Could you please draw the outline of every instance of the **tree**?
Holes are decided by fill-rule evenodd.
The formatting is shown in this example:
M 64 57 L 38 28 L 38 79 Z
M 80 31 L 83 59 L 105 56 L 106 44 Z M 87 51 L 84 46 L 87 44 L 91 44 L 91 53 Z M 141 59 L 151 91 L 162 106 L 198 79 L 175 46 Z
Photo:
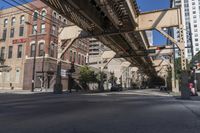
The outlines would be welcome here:
M 117 77 L 115 77 L 114 72 L 112 73 L 113 72 L 110 73 L 111 77 L 110 75 L 109 81 L 113 87 L 115 85 L 117 81 Z
M 96 83 L 97 81 L 97 77 L 96 79 L 97 76 L 94 71 L 90 70 L 91 69 L 87 66 L 83 66 L 85 67 L 81 67 L 80 70 L 80 74 L 79 81 L 83 88 L 87 90 L 89 89 L 88 84 L 91 83 Z
M 106 80 L 107 82 L 107 74 L 104 73 L 104 72 L 100 72 L 97 74 L 97 78 L 98 86 L 99 90 L 104 91 L 104 86 L 103 85 Z
M 175 69 L 176 79 L 179 79 L 181 72 L 182 68 L 181 67 L 181 58 L 179 57 L 180 58 L 176 58 L 175 61 Z

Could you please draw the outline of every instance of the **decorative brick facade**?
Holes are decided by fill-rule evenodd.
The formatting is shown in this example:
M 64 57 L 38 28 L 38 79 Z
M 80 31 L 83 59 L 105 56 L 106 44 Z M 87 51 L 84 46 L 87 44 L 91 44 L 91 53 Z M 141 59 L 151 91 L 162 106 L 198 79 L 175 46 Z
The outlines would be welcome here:
M 16 68 L 20 69 L 19 83 L 14 83 L 14 80 L 7 80 L 7 82 L 2 80 L 0 87 L 9 88 L 10 83 L 12 83 L 14 88 L 25 89 L 31 90 L 32 75 L 33 73 L 32 69 L 33 67 L 34 45 L 37 44 L 36 55 L 36 66 L 35 73 L 36 71 L 35 82 L 35 86 L 36 88 L 40 87 L 41 83 L 39 77 L 44 74 L 41 73 L 44 72 L 45 79 L 45 84 L 47 88 L 52 88 L 55 81 L 55 75 L 56 67 L 57 59 L 56 61 L 57 55 L 57 46 L 59 33 L 58 32 L 59 27 L 65 25 L 72 25 L 72 23 L 68 21 L 49 7 L 48 7 L 40 1 L 37 0 L 24 5 L 30 8 L 29 14 L 33 15 L 29 15 L 15 8 L 11 8 L 3 10 L 0 15 L 1 16 L 0 23 L 1 21 L 0 30 L 0 38 L 3 34 L 3 27 L 5 19 L 8 18 L 8 25 L 10 25 L 13 16 L 16 17 L 16 24 L 14 27 L 19 29 L 20 25 L 20 16 L 25 15 L 24 25 L 23 23 L 24 29 L 24 37 L 19 37 L 15 36 L 12 40 L 10 37 L 10 34 L 8 31 L 6 40 L 4 42 L 0 42 L 0 49 L 5 45 L 6 47 L 6 51 L 8 51 L 8 48 L 11 44 L 13 47 L 13 56 L 16 56 L 17 52 L 17 46 L 22 44 L 23 48 L 22 56 L 20 59 L 16 58 L 8 59 L 8 53 L 5 53 L 6 57 L 5 58 L 5 64 L 12 67 L 12 70 L 9 72 L 1 72 L 1 78 L 5 78 L 4 74 L 5 75 L 9 75 L 15 78 Z M 70 49 L 65 53 L 63 58 L 62 69 L 70 69 L 70 62 L 75 60 L 75 64 L 77 68 L 82 65 L 86 64 L 86 56 L 88 52 L 88 46 L 89 42 L 88 39 L 83 39 L 79 40 L 76 40 Z M 63 84 L 65 89 L 67 85 L 67 80 L 68 79 L 64 78 Z M 12 27 L 7 26 L 7 30 L 10 31 Z M 12 11 L 14 14 L 7 13 Z M 18 34 L 18 31 L 14 32 L 14 33 Z M 4 83 L 4 85 L 1 84 Z

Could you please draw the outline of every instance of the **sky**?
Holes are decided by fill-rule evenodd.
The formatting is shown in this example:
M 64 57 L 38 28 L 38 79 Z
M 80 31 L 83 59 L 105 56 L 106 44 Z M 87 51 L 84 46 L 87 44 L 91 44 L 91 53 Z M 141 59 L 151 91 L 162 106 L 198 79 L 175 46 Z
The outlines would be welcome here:
M 151 11 L 153 10 L 166 9 L 170 7 L 170 0 L 137 0 L 138 6 L 141 12 Z M 156 31 L 153 32 L 153 37 L 154 45 L 162 45 L 166 44 L 166 39 Z
M 10 4 L 3 2 L 5 1 L 0 0 L 0 9 L 3 9 L 11 7 L 11 5 L 8 5 Z M 19 3 L 24 4 L 24 3 L 32 1 L 33 0 L 15 0 Z M 12 4 L 13 5 L 18 5 L 10 0 L 4 0 Z
M 170 0 L 137 0 L 138 6 L 141 12 L 151 11 L 154 10 L 165 9 L 170 7 Z M 160 34 L 160 33 L 154 31 L 153 34 L 154 45 L 155 44 L 157 45 L 166 44 L 166 39 L 161 35 Z M 0 1 L 0 9 L 5 8 L 11 7 L 9 6 L 11 5 L 7 4 L 1 0 Z M 31 0 L 17 0 L 17 2 L 24 3 L 24 2 L 33 1 Z M 16 5 L 15 3 L 11 2 L 11 0 L 5 0 L 11 3 Z

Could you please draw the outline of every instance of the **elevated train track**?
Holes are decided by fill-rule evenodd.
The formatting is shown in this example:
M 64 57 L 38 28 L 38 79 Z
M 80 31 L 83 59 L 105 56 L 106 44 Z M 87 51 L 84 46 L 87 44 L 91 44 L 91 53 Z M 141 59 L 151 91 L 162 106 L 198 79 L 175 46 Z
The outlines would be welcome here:
M 118 54 L 123 55 L 124 58 L 132 64 L 132 66 L 136 66 L 140 68 L 144 73 L 150 76 L 155 76 L 156 72 L 152 64 L 152 59 L 144 57 L 138 57 L 136 51 L 139 50 L 144 51 L 148 49 L 149 45 L 147 37 L 145 31 L 134 30 L 138 27 L 137 22 L 137 18 L 140 13 L 135 0 L 40 0 L 42 1 L 53 9 L 84 30 L 104 43 L 104 44 L 110 48 Z M 145 52 L 141 54 L 146 54 Z

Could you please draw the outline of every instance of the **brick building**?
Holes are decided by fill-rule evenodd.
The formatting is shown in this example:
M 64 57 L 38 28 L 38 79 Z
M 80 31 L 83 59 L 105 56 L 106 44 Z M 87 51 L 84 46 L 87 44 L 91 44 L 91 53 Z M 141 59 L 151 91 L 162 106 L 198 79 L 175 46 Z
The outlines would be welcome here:
M 22 6 L 26 6 L 29 9 L 19 6 L 22 9 L 26 10 L 25 12 L 15 8 L 11 8 L 7 9 L 1 11 L 0 16 L 0 37 L 2 37 L 0 44 L 0 54 L 3 59 L 5 59 L 4 65 L 8 66 L 12 69 L 8 71 L 0 71 L 0 88 L 6 89 L 6 88 L 10 89 L 10 82 L 15 89 L 31 89 L 32 78 L 33 72 L 33 62 L 35 50 L 36 50 L 35 80 L 35 87 L 39 88 L 41 84 L 41 77 L 44 76 L 44 85 L 48 88 L 52 88 L 55 82 L 55 72 L 56 70 L 58 38 L 59 34 L 58 31 L 59 27 L 72 25 L 72 23 L 67 20 L 60 15 L 49 7 L 44 4 L 38 0 L 33 1 Z M 86 64 L 86 56 L 88 52 L 88 45 L 89 41 L 86 39 L 82 39 L 80 40 L 76 40 L 70 48 L 64 55 L 62 59 L 62 69 L 70 69 L 70 62 L 74 62 L 76 67 Z M 63 78 L 64 89 L 67 85 L 67 78 Z

